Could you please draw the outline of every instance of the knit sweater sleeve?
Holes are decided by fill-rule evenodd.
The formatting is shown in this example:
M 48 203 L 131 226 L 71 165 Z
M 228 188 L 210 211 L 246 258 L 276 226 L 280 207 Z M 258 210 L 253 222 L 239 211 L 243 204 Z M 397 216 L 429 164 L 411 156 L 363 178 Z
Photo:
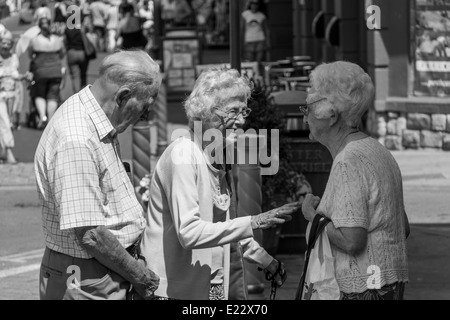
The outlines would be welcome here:
M 209 221 L 206 221 L 201 218 L 201 210 L 213 210 L 213 208 L 205 207 L 200 207 L 200 198 L 203 194 L 202 187 L 198 185 L 199 180 L 199 174 L 202 174 L 201 170 L 198 170 L 198 166 L 207 165 L 202 162 L 201 154 L 198 154 L 192 144 L 186 143 L 180 143 L 172 151 L 172 159 L 163 163 L 161 175 L 164 180 L 163 186 L 177 235 L 181 245 L 187 249 L 197 249 L 214 247 L 238 241 L 246 238 L 253 237 L 253 231 L 251 227 L 251 217 L 241 217 L 227 221 L 214 223 Z M 182 153 L 182 160 L 173 158 Z
M 368 230 L 369 224 L 368 201 L 368 192 L 369 186 L 365 174 L 365 170 L 362 163 L 355 157 L 349 156 L 339 161 L 333 171 L 332 182 L 334 186 L 333 191 L 333 196 L 331 218 L 336 228 L 345 227 L 361 227 Z

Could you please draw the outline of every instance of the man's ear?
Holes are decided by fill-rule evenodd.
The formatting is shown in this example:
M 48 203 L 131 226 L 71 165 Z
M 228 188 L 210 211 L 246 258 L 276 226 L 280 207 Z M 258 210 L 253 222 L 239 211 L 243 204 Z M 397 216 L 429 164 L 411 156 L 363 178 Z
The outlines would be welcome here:
M 123 86 L 117 91 L 116 96 L 116 102 L 119 108 L 121 108 L 128 100 L 131 96 L 131 89 L 128 87 L 127 86 Z

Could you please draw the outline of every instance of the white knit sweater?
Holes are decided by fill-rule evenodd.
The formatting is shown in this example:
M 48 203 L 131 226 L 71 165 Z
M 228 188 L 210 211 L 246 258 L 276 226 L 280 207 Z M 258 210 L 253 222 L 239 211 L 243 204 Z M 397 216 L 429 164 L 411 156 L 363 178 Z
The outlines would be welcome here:
M 372 272 L 368 270 L 369 266 L 379 266 L 380 273 L 381 287 L 396 282 L 408 282 L 407 249 L 406 245 L 402 180 L 400 170 L 394 158 L 386 148 L 371 137 L 363 139 L 351 142 L 338 154 L 334 160 L 327 186 L 318 208 L 319 212 L 330 218 L 336 228 L 345 227 L 361 227 L 367 230 L 368 234 L 367 245 L 364 251 L 356 256 L 351 256 L 332 246 L 335 261 L 336 277 L 341 291 L 347 293 L 360 293 L 367 290 L 367 280 Z

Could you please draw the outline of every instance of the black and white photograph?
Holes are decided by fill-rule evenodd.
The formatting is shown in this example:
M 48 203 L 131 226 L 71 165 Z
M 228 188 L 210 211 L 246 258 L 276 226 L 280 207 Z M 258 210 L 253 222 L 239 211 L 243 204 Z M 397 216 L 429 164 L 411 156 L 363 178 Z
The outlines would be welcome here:
M 176 320 L 186 316 L 198 318 L 231 318 L 237 315 L 273 318 L 298 312 L 306 300 L 450 300 L 450 0 L 0 0 L 0 300 L 159 300 L 151 310 Z

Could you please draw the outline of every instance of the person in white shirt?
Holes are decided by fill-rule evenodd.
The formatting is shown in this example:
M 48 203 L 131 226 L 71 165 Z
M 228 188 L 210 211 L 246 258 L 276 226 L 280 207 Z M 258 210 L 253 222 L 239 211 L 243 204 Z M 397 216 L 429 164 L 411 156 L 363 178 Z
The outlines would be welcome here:
M 142 20 L 144 24 L 148 21 L 153 21 L 154 19 L 154 6 L 153 1 L 145 0 L 142 3 L 141 7 L 139 9 L 139 15 Z
M 51 21 L 52 21 L 52 14 L 50 8 L 47 7 L 47 2 L 44 0 L 42 0 L 41 3 L 40 7 L 36 9 L 34 14 L 33 17 L 33 21 L 37 24 L 40 19 L 42 18 L 46 18 Z
M 116 39 L 117 30 L 119 22 L 119 10 L 118 6 L 114 0 L 109 0 L 109 6 L 107 10 L 106 22 L 107 42 L 107 51 L 111 53 L 115 50 L 116 46 Z
M 213 0 L 192 0 L 191 5 L 196 14 L 196 18 L 197 26 L 201 27 L 207 25 L 209 21 L 213 11 Z
M 166 27 L 171 28 L 169 27 L 186 26 L 189 22 L 193 12 L 186 0 L 161 0 L 162 18 L 164 22 Z
M 96 47 L 99 52 L 104 52 L 105 50 L 106 23 L 108 12 L 109 7 L 104 1 L 96 0 L 89 5 L 91 16 L 93 29 L 96 35 Z
M 148 41 L 146 46 L 146 50 L 148 51 L 152 48 L 154 40 L 153 38 L 154 34 L 154 5 L 153 1 L 145 0 L 141 3 L 141 6 L 139 10 L 139 14 L 142 24 L 143 33 L 145 37 L 146 37 Z
M 253 61 L 262 62 L 266 51 L 270 48 L 270 39 L 266 15 L 260 11 L 260 0 L 250 0 L 248 6 L 250 7 L 242 13 L 242 22 L 241 26 L 242 30 L 241 34 L 243 38 L 242 40 L 244 51 L 244 59 L 248 61 Z
M 20 116 L 21 107 L 23 102 L 23 87 L 20 81 L 26 78 L 29 74 L 23 75 L 19 74 L 19 59 L 12 49 L 14 44 L 13 36 L 11 32 L 5 29 L 0 36 L 0 164 L 4 162 L 11 164 L 17 163 L 12 150 L 15 144 L 12 128 L 18 129 Z

